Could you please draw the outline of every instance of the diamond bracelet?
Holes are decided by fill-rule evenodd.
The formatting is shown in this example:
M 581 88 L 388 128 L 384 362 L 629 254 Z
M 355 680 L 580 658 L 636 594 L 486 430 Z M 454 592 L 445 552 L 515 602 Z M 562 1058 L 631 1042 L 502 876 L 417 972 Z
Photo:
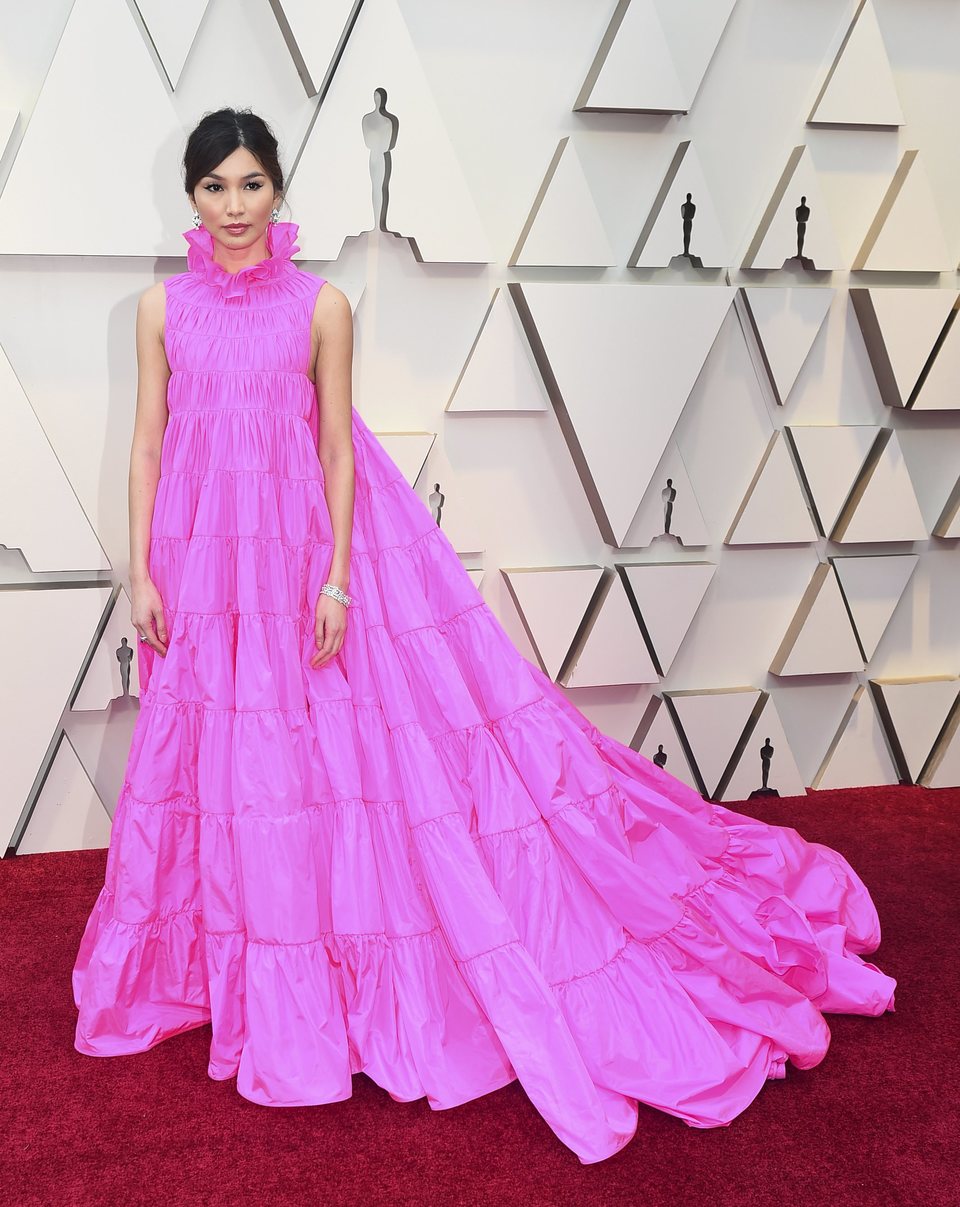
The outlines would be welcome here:
M 335 585 L 327 582 L 321 589 L 321 594 L 325 594 L 330 596 L 345 606 L 349 607 L 354 602 L 351 596 L 344 593 L 340 588 Z

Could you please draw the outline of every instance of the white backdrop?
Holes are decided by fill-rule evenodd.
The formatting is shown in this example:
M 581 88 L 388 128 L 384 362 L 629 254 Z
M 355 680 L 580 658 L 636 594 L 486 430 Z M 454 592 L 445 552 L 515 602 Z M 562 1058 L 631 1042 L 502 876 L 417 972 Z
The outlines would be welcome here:
M 52 0 L 42 6 L 0 8 L 0 761 L 7 781 L 0 816 L 6 846 L 25 851 L 105 845 L 136 708 L 136 674 L 125 696 L 116 652 L 129 628 L 126 480 L 136 392 L 134 314 L 141 290 L 184 267 L 189 210 L 178 168 L 186 133 L 204 112 L 226 104 L 254 108 L 278 132 L 304 264 L 342 287 L 356 310 L 355 405 L 427 501 L 436 481 L 446 497 L 442 524 L 519 648 L 560 675 L 574 702 L 600 727 L 649 754 L 663 744 L 671 770 L 728 802 L 759 786 L 759 745 L 774 742 L 771 783 L 782 791 L 914 779 L 934 785 L 960 782 L 957 698 L 960 636 L 955 490 L 960 469 L 960 324 L 954 324 L 960 253 L 960 156 L 953 117 L 960 103 L 960 7 L 944 0 L 632 0 L 366 0 L 361 4 L 212 0 L 205 4 Z M 372 230 L 370 159 L 361 124 L 381 86 L 397 123 L 386 232 Z M 691 248 L 705 266 L 682 265 L 677 204 L 692 183 L 698 207 Z M 800 192 L 812 206 L 806 248 L 817 268 L 789 267 Z M 673 539 L 657 539 L 666 476 L 678 487 Z

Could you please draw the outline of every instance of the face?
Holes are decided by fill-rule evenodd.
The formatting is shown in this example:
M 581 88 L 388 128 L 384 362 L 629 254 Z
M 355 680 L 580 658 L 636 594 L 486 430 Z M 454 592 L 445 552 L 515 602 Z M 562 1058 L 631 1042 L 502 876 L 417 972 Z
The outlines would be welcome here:
M 243 250 L 265 237 L 273 208 L 279 206 L 281 198 L 277 195 L 271 180 L 258 161 L 246 147 L 239 147 L 198 182 L 192 197 L 196 210 L 215 241 L 232 250 Z M 238 230 L 229 229 L 236 223 Z

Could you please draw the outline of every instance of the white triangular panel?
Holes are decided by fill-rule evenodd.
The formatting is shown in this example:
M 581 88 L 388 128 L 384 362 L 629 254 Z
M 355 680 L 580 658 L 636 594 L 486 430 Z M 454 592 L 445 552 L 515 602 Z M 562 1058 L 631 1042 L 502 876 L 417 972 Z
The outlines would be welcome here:
M 73 706 L 73 711 L 97 711 L 107 709 L 111 702 L 124 695 L 121 665 L 125 660 L 129 666 L 129 696 L 138 698 L 140 693 L 138 656 L 137 658 L 138 634 L 130 621 L 131 603 L 125 591 L 121 588 L 102 636 L 93 654 Z
M 0 108 L 0 158 L 5 157 L 20 115 L 19 110 L 10 108 Z
M 782 432 L 773 433 L 767 449 L 725 540 L 727 545 L 754 545 L 804 543 L 817 541 L 818 535 Z
M 347 238 L 373 229 L 375 220 L 371 195 L 371 150 L 361 132 L 365 126 L 372 127 L 369 137 L 379 142 L 381 128 L 391 119 L 375 112 L 375 87 L 386 92 L 386 111 L 397 119 L 399 130 L 396 146 L 390 151 L 389 198 L 385 222 L 387 230 L 411 241 L 418 261 L 440 263 L 489 263 L 493 257 L 490 242 L 401 11 L 395 0 L 362 5 L 350 35 L 349 52 L 340 58 L 292 176 L 286 195 L 292 211 L 314 215 L 299 241 L 306 259 L 336 261 Z
M 508 262 L 511 266 L 534 267 L 609 267 L 616 264 L 616 257 L 605 231 L 581 161 L 569 135 L 560 140 L 516 247 Z
M 608 28 L 584 86 L 574 106 L 575 110 L 588 111 L 675 113 L 685 112 L 688 105 L 687 95 L 680 81 L 656 8 L 651 0 L 633 0 L 626 9 L 618 8 L 619 25 Z
M 17 855 L 106 848 L 109 844 L 112 823 L 109 815 L 68 739 L 64 736 L 58 745 L 56 753 L 17 849 Z
M 867 662 L 871 661 L 919 560 L 919 555 L 909 554 L 831 558 Z
M 167 216 L 185 212 L 179 160 L 185 132 L 172 107 L 170 95 L 125 0 L 78 0 L 73 4 L 0 198 L 0 254 L 182 256 L 183 238 Z M 107 180 L 117 176 L 117 147 L 122 147 L 122 173 L 127 180 L 151 181 L 149 205 L 142 211 L 133 206 L 108 205 L 95 189 L 75 189 L 66 214 L 62 190 L 50 187 L 50 164 L 56 162 L 59 179 L 76 181 Z M 108 131 L 109 137 L 91 137 L 91 131 Z
M 837 577 L 828 562 L 818 566 L 770 667 L 771 673 L 782 676 L 829 674 L 864 670 L 864 661 L 851 625 Z
M 907 150 L 904 154 L 852 267 L 857 270 L 930 272 L 951 271 L 956 267 L 948 250 L 932 188 L 917 150 Z
M 485 571 L 481 569 L 468 569 L 467 572 L 475 587 L 480 590 L 485 573 Z
M 638 748 L 640 753 L 653 762 L 659 753 L 667 757 L 663 769 L 698 792 L 702 789 L 690 765 L 668 708 L 659 697 L 654 697 L 651 704 L 655 710 Z
M 804 258 L 812 260 L 817 270 L 833 270 L 845 267 L 831 217 L 808 146 L 801 146 L 794 149 L 762 219 L 743 263 L 743 268 L 764 269 L 781 269 L 786 261 L 795 259 L 798 249 L 798 223 L 796 212 L 804 195 L 810 212 L 806 228 L 802 253 Z
M 110 568 L 109 562 L 6 356 L 0 351 L 0 524 L 0 546 L 21 550 L 29 568 L 35 573 L 51 571 L 90 571 Z
M 196 34 L 208 7 L 209 0 L 151 0 L 136 0 L 136 4 L 172 88 L 176 89 L 186 60 Z
M 854 486 L 880 429 L 873 426 L 809 426 L 795 425 L 787 429 L 792 440 L 807 483 L 823 534 L 830 537 L 843 506 Z
M 581 476 L 605 541 L 620 546 L 722 324 L 735 291 L 724 286 L 523 283 L 522 291 L 560 397 L 554 400 L 561 426 Z
M 701 547 L 710 544 L 711 540 L 699 503 L 676 441 L 671 438 L 645 493 L 632 523 L 622 544 L 626 548 L 643 548 L 655 542 L 665 547 L 680 548 Z
M 772 697 L 768 696 L 741 755 L 719 799 L 726 802 L 747 800 L 754 791 L 762 790 L 764 757 L 769 752 L 769 766 L 767 785 L 781 796 L 801 796 L 805 794 L 805 785 L 791 749 L 778 712 Z M 773 749 L 769 751 L 768 742 Z
M 743 289 L 750 315 L 774 389 L 778 403 L 785 403 L 828 313 L 836 291 L 831 288 L 788 288 L 756 287 Z
M 561 680 L 564 686 L 570 688 L 631 684 L 656 683 L 659 678 L 619 577 L 615 577 L 566 676 Z
M 498 287 L 445 409 L 450 413 L 545 412 L 550 410 L 543 383 L 506 291 Z
M 708 795 L 713 796 L 761 697 L 761 692 L 753 687 L 702 692 L 692 691 L 677 691 L 664 693 L 687 740 Z
M 695 207 L 690 238 L 690 255 L 698 259 L 703 267 L 725 267 L 731 262 L 731 255 L 701 163 L 691 143 L 688 139 L 679 145 L 637 244 L 637 250 L 630 262 L 635 267 L 664 267 L 683 253 L 683 224 L 682 207 L 686 205 L 688 192 Z
M 831 124 L 895 127 L 903 124 L 904 120 L 889 61 L 873 5 L 870 0 L 861 0 L 861 4 L 809 120 L 809 124 Z
M 648 563 L 620 567 L 628 582 L 662 674 L 667 675 L 716 571 L 716 565 L 708 562 Z
M 8 588 L 0 592 L 0 665 L 3 669 L 3 689 L 0 693 L 0 766 L 3 770 L 4 791 L 0 799 L 0 849 L 6 850 L 39 768 L 62 716 L 62 712 L 111 592 L 109 583 L 88 587 Z
M 686 111 L 690 110 L 734 8 L 737 0 L 655 0 L 656 8 L 684 93 Z
M 871 289 L 852 289 L 850 293 L 885 402 L 889 405 L 902 406 L 908 405 L 947 321 L 960 296 L 955 289 L 905 287 L 886 287 Z M 954 349 L 948 349 L 944 365 L 951 364 L 943 375 L 938 363 L 945 348 L 940 348 L 930 373 L 939 377 L 952 399 L 957 369 Z M 931 397 L 938 398 L 941 394 L 940 382 L 935 380 Z
M 943 538 L 953 538 L 960 537 L 960 479 L 955 484 L 934 527 L 934 535 Z
M 960 680 L 955 676 L 941 676 L 922 679 L 872 679 L 871 683 L 879 698 L 877 702 L 881 717 L 885 712 L 888 725 L 891 730 L 891 745 L 901 753 L 905 770 L 913 782 L 917 782 L 960 692 Z
M 337 66 L 352 25 L 353 18 L 364 0 L 325 0 L 321 5 L 314 0 L 271 0 L 271 6 L 287 38 L 309 96 L 323 94 L 330 76 Z
M 911 403 L 912 410 L 960 410 L 960 321 L 954 316 L 946 335 L 915 398 Z M 942 291 L 950 295 L 953 291 Z
M 928 534 L 896 432 L 890 430 L 886 435 L 884 447 L 865 481 L 858 484 L 857 492 L 836 526 L 832 539 L 844 543 L 868 542 L 917 541 L 926 540 Z
M 899 783 L 899 776 L 885 739 L 882 727 L 870 693 L 864 685 L 858 685 L 811 787 L 819 790 Z
M 436 437 L 436 433 L 426 432 L 378 432 L 374 435 L 392 461 L 396 464 L 411 487 L 416 484 Z
M 603 574 L 600 566 L 582 566 L 542 569 L 501 569 L 519 611 L 530 639 L 541 661 L 545 673 L 555 680 L 559 674 Z
M 960 786 L 960 709 L 956 709 L 932 756 L 920 781 L 924 786 L 932 788 L 953 787 Z

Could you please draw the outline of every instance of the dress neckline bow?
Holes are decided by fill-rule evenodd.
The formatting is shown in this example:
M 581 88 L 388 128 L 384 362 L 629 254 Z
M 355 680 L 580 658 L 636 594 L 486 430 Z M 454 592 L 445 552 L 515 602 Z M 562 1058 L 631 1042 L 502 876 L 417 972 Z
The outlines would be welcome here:
M 293 222 L 272 222 L 267 225 L 266 241 L 270 255 L 235 272 L 230 272 L 214 259 L 214 238 L 205 226 L 192 227 L 182 233 L 189 244 L 187 256 L 188 269 L 209 283 L 219 287 L 224 296 L 243 296 L 254 283 L 268 281 L 298 270 L 291 257 L 301 249 L 296 243 L 299 225 Z

